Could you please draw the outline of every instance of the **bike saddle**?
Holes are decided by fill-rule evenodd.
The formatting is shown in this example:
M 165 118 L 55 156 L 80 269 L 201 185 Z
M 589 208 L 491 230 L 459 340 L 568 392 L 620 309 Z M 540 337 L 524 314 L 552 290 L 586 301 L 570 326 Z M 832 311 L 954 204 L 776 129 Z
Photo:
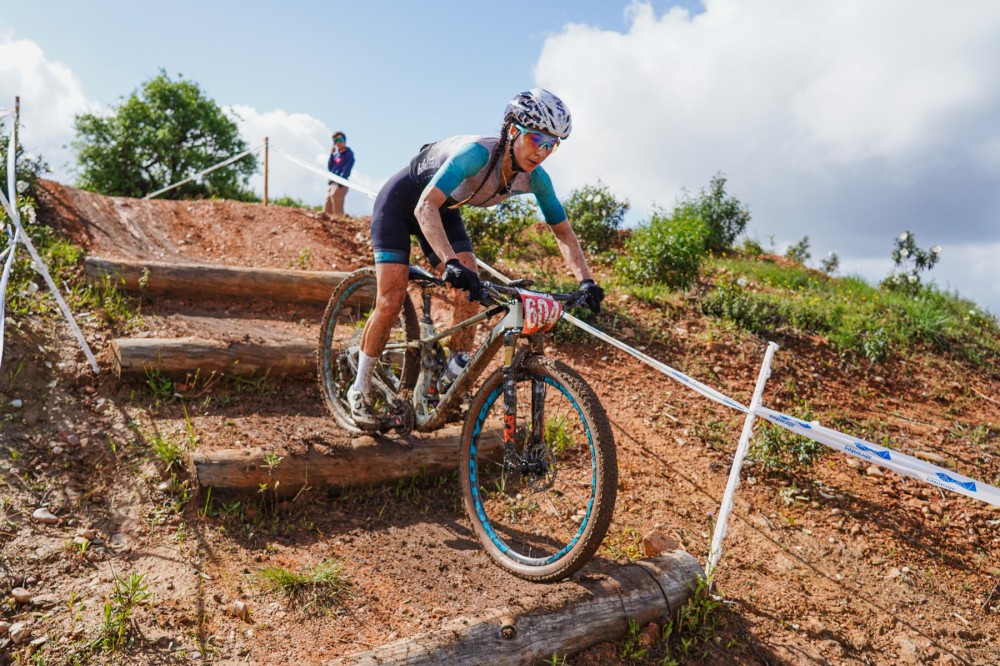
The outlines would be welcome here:
M 427 282 L 438 285 L 443 284 L 443 281 L 419 266 L 413 265 L 409 265 L 408 280 L 418 282 Z

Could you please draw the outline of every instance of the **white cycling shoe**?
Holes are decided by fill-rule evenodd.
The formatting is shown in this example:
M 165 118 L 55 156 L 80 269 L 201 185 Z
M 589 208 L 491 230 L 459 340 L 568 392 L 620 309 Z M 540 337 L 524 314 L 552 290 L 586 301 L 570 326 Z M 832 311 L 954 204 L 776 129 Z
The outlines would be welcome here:
M 379 424 L 377 417 L 373 413 L 372 406 L 366 396 L 361 392 L 350 388 L 347 392 L 347 399 L 350 409 L 352 419 L 359 428 L 366 429 L 370 429 L 377 428 Z

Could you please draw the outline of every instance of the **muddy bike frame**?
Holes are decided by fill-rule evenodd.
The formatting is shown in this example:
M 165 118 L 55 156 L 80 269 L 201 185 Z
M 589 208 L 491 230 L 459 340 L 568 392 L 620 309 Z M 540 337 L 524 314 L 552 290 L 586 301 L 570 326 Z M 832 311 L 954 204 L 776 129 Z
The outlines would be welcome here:
M 525 289 L 526 281 L 520 280 L 506 286 L 484 281 L 481 302 L 488 301 L 485 309 L 473 316 L 440 332 L 436 331 L 431 316 L 432 289 L 448 284 L 419 267 L 410 266 L 409 281 L 418 284 L 421 290 L 420 340 L 404 342 L 389 342 L 384 351 L 419 351 L 420 369 L 409 403 L 414 410 L 414 430 L 422 432 L 437 430 L 447 423 L 451 414 L 500 349 L 504 348 L 503 364 L 506 384 L 513 387 L 513 376 L 522 359 L 529 353 L 542 354 L 544 333 L 552 328 L 562 315 L 562 307 L 543 306 L 526 317 L 525 308 L 540 299 L 569 304 L 578 303 L 584 296 L 582 292 L 542 294 Z M 472 354 L 468 365 L 434 407 L 428 399 L 434 372 L 439 365 L 437 358 L 438 343 L 460 331 L 502 314 L 502 318 L 494 325 L 485 341 Z M 513 441 L 513 416 L 515 409 L 513 391 L 504 391 L 505 428 L 504 442 Z M 520 337 L 528 338 L 528 344 L 517 351 L 517 342 Z M 538 331 L 525 334 L 526 327 Z M 394 395 L 393 390 L 386 390 L 386 395 Z M 511 299 L 500 302 L 497 297 Z

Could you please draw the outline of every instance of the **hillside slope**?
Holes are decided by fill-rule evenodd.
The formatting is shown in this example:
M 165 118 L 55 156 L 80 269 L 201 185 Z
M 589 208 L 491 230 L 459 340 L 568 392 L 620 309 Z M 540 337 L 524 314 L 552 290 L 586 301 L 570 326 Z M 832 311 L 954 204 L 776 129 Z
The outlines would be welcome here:
M 119 384 L 106 372 L 95 378 L 57 314 L 23 316 L 10 324 L 0 384 L 3 592 L 25 586 L 43 615 L 12 601 L 0 609 L 0 622 L 26 622 L 37 647 L 26 641 L 0 649 L 0 664 L 39 650 L 48 663 L 179 663 L 199 657 L 219 663 L 317 664 L 497 608 L 534 609 L 580 594 L 576 581 L 535 587 L 505 574 L 491 564 L 469 528 L 454 476 L 330 494 L 314 488 L 282 503 L 267 494 L 238 498 L 198 496 L 179 467 L 167 470 L 159 450 L 202 451 L 251 446 L 289 451 L 403 444 L 350 438 L 326 415 L 315 385 L 268 378 L 257 382 L 201 381 L 163 386 L 154 381 Z M 813 465 L 770 471 L 760 461 L 745 470 L 717 578 L 718 591 L 728 602 L 704 654 L 687 664 L 797 664 L 1000 663 L 1000 510 L 828 452 Z M 658 528 L 703 563 L 743 419 L 619 351 L 577 333 L 553 346 L 553 354 L 578 369 L 597 391 L 611 417 L 619 452 L 620 483 L 614 524 L 597 558 L 579 574 L 597 578 L 619 563 L 642 556 L 641 536 Z M 927 353 L 877 366 L 845 360 L 821 337 L 782 337 L 763 404 L 794 414 L 807 405 L 813 419 L 908 453 L 933 453 L 947 466 L 989 484 L 1000 484 L 1000 378 Z M 308 211 L 229 202 L 146 201 L 103 197 L 44 181 L 38 217 L 95 256 L 346 271 L 369 262 L 365 219 L 334 222 Z M 624 341 L 745 403 L 749 401 L 766 342 L 705 317 L 681 296 L 656 308 L 610 290 L 606 310 L 595 323 Z M 133 332 L 177 337 L 201 330 L 237 337 L 265 326 L 278 333 L 315 339 L 321 310 L 310 306 L 269 303 L 145 301 Z M 86 647 L 101 635 L 102 613 L 119 576 L 142 573 L 154 600 L 134 610 L 142 638 L 117 656 Z M 323 611 L 321 601 L 271 590 L 260 574 L 265 565 L 300 570 L 333 558 L 343 562 L 350 590 Z M 665 646 L 653 640 L 646 657 L 625 660 L 626 643 L 603 644 L 569 658 L 569 664 L 661 663 Z M 80 320 L 106 369 L 107 342 L 120 332 L 97 327 L 95 317 Z M 47 524 L 31 517 L 45 506 L 58 520 Z M 524 276 L 533 269 L 526 265 L 503 267 Z M 249 608 L 249 617 L 232 612 L 237 601 Z

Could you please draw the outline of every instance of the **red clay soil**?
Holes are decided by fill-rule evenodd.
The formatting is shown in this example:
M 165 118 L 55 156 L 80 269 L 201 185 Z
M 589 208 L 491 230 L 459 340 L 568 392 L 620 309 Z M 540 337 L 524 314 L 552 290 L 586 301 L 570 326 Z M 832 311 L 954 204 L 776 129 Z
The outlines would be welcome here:
M 142 573 L 153 597 L 134 611 L 139 640 L 125 651 L 87 653 L 91 663 L 189 663 L 318 664 L 502 608 L 517 612 L 554 606 L 580 595 L 580 579 L 601 577 L 621 564 L 643 556 L 640 537 L 656 527 L 703 563 L 743 419 L 610 346 L 575 333 L 553 344 L 553 354 L 579 370 L 598 393 L 614 423 L 620 480 L 614 523 L 595 560 L 572 579 L 555 585 L 530 585 L 503 572 L 483 553 L 464 514 L 455 475 L 337 493 L 314 488 L 287 502 L 269 496 L 209 497 L 169 486 L 164 464 L 150 453 L 150 443 L 174 442 L 206 451 L 253 446 L 296 453 L 357 445 L 326 413 L 315 383 L 285 381 L 192 383 L 164 396 L 146 382 L 119 383 L 106 371 L 94 378 L 69 331 L 55 313 L 10 322 L 0 385 L 0 468 L 3 485 L 0 530 L 4 593 L 21 585 L 52 606 L 7 603 L 0 608 L 0 622 L 29 622 L 30 635 L 47 641 L 0 648 L 0 663 L 22 663 L 39 650 L 47 663 L 67 663 L 97 637 L 115 576 Z M 717 577 L 717 592 L 727 600 L 705 651 L 685 664 L 997 664 L 1000 656 L 1000 510 L 828 451 L 816 464 L 777 473 L 752 464 L 744 472 Z M 824 424 L 903 451 L 937 454 L 943 465 L 987 483 L 1000 484 L 1000 377 L 927 352 L 875 366 L 843 358 L 821 337 L 782 337 L 763 404 L 792 414 L 806 406 Z M 371 261 L 366 219 L 328 220 L 319 212 L 222 201 L 147 201 L 99 196 L 43 180 L 38 217 L 96 257 L 347 271 Z M 766 343 L 700 314 L 695 301 L 681 297 L 654 306 L 609 290 L 606 310 L 595 322 L 616 337 L 747 404 Z M 149 301 L 140 302 L 141 323 L 126 334 L 177 337 L 201 332 L 230 339 L 267 330 L 276 336 L 315 338 L 321 308 L 275 303 Z M 305 569 L 330 558 L 342 561 L 349 591 L 326 604 L 270 589 L 260 574 L 265 566 Z M 569 657 L 565 664 L 659 664 L 664 658 L 664 644 L 648 639 L 644 657 L 627 641 L 604 643 Z M 122 332 L 99 327 L 94 317 L 80 316 L 87 335 L 107 371 L 107 343 Z M 43 504 L 60 519 L 55 525 L 36 522 L 31 516 Z M 72 543 L 80 529 L 94 530 L 88 549 Z M 547 259 L 538 269 L 561 272 L 560 264 Z

